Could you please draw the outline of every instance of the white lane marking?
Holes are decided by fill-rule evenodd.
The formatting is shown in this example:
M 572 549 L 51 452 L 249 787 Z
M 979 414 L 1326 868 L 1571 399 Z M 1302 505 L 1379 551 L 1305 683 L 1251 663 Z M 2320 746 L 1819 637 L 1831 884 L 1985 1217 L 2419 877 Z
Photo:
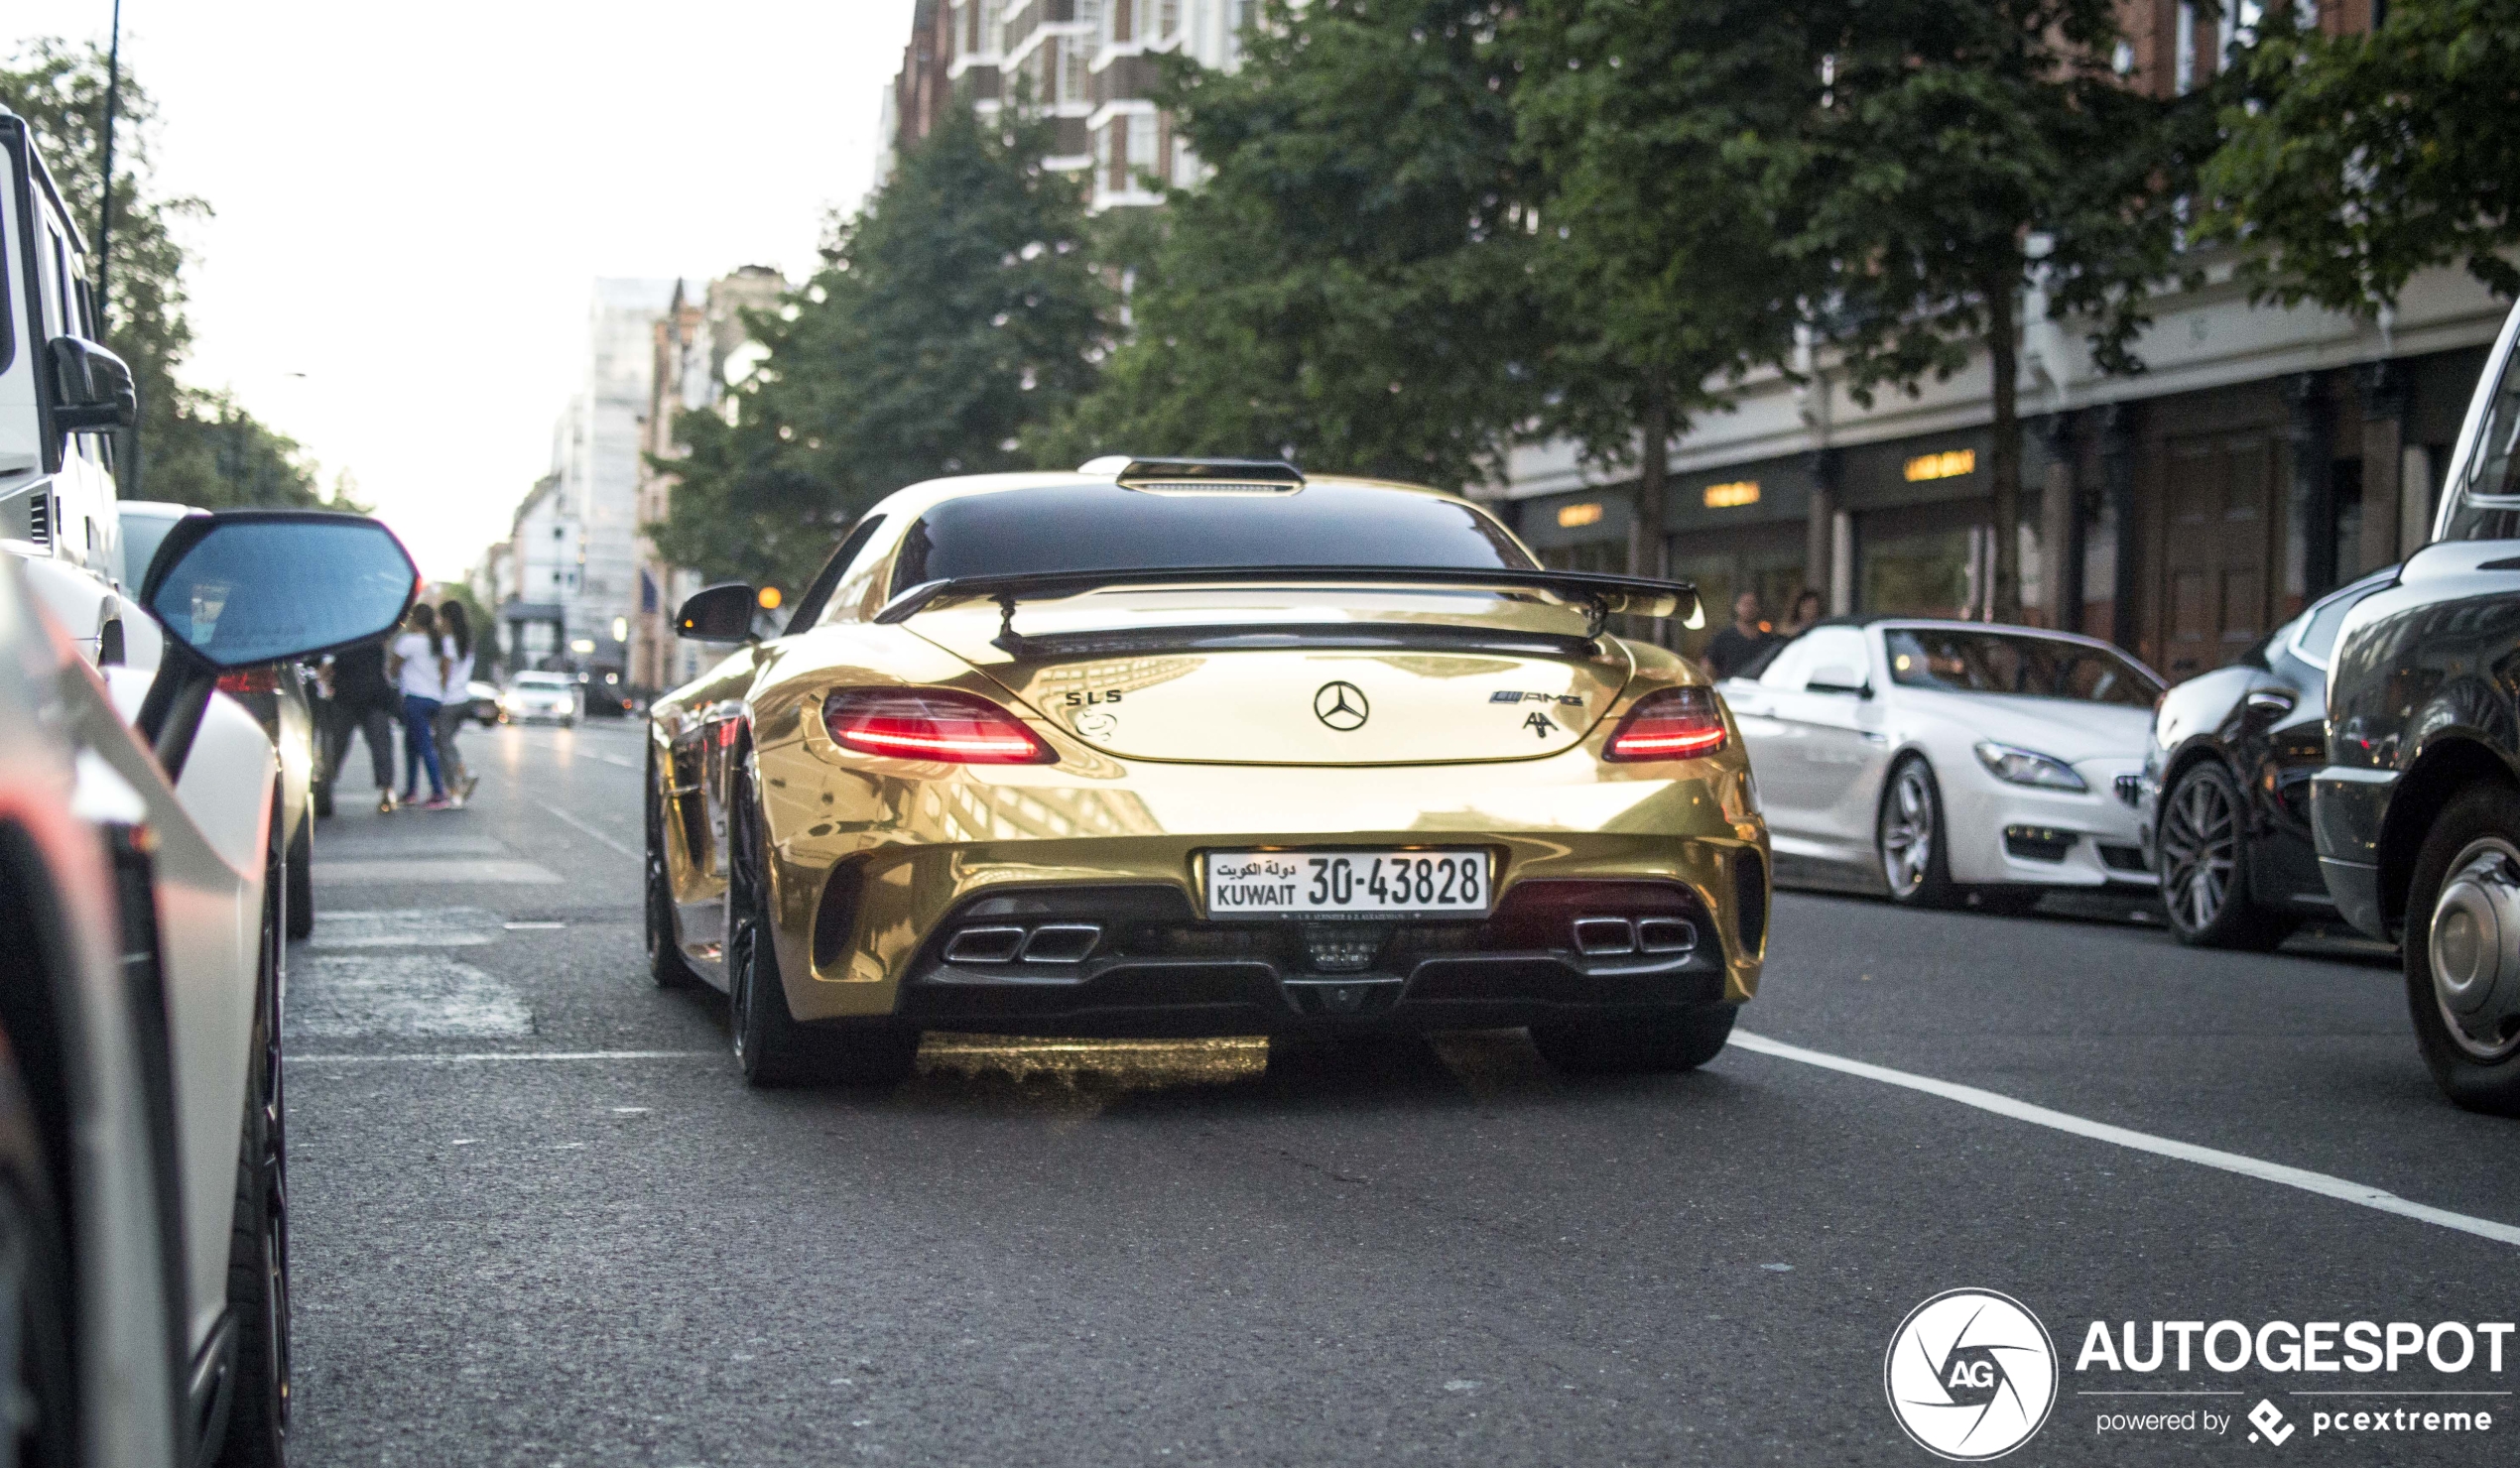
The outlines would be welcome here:
M 2383 1189 L 2327 1174 L 2157 1136 L 2049 1109 L 1994 1092 L 1805 1048 L 1736 1030 L 1730 1042 L 1739 1048 L 1924 1092 L 2016 1120 L 2287 1186 L 2510 1245 L 2520 1245 L 2520 1227 L 2410 1201 Z
M 724 1052 L 716 1050 L 622 1050 L 614 1051 L 527 1051 L 493 1052 L 354 1053 L 293 1053 L 288 1057 L 292 1064 L 387 1062 L 455 1063 L 522 1061 L 591 1061 L 716 1058 Z
M 564 879 L 537 863 L 520 860 L 386 860 L 316 861 L 312 870 L 315 885 L 363 885 L 396 886 L 408 884 L 522 885 L 557 885 Z
M 479 1037 L 524 1036 L 534 1033 L 531 1012 L 516 989 L 471 965 L 428 954 L 315 954 L 292 968 L 284 1032 L 293 1037 Z
M 634 860 L 643 860 L 643 854 L 633 850 L 581 818 L 558 806 L 542 801 L 536 801 L 538 806 L 562 821 L 618 853 Z
M 317 950 L 383 947 L 437 947 L 485 945 L 493 941 L 500 922 L 496 915 L 481 909 L 461 907 L 430 910 L 328 911 L 316 913 L 309 946 Z
M 397 826 L 390 835 L 375 829 L 346 836 L 328 835 L 315 846 L 315 859 L 318 868 L 328 862 L 362 860 L 460 857 L 512 857 L 516 851 L 504 843 L 490 837 Z M 435 812 L 410 812 L 414 824 L 427 819 Z

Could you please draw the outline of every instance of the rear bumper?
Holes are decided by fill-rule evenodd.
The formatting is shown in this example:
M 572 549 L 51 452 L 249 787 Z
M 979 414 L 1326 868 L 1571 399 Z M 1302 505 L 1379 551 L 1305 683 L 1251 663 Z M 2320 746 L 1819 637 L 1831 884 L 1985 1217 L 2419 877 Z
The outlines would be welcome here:
M 1308 922 L 1203 918 L 1189 875 L 1207 840 L 1013 843 L 998 847 L 888 848 L 810 874 L 774 863 L 780 953 L 792 1012 L 802 1021 L 895 1015 L 932 1028 L 1029 1034 L 1214 1036 L 1352 1026 L 1425 1030 L 1514 1027 L 1581 1013 L 1679 1011 L 1751 998 L 1761 970 L 1770 887 L 1766 856 L 1756 841 L 1597 833 L 1544 838 L 1531 835 L 1446 836 L 1444 844 L 1491 847 L 1500 877 L 1498 906 L 1487 920 Z M 1089 952 L 1069 962 L 972 961 L 949 952 L 956 935 L 976 926 L 1038 926 L 1093 927 Z M 1687 949 L 1648 951 L 1640 928 L 1631 952 L 1582 952 L 1572 924 L 1580 916 L 1686 923 Z
M 1411 976 L 1294 977 L 1262 964 L 1136 965 L 1075 986 L 1038 986 L 1025 990 L 920 984 L 907 991 L 900 1016 L 927 1028 L 965 1032 L 1121 1038 L 1200 1038 L 1353 1030 L 1447 1031 L 1513 1028 L 1582 1018 L 1598 1021 L 1685 1013 L 1724 1002 L 1721 974 L 1708 970 L 1639 973 L 1616 983 L 1580 971 L 1550 954 L 1535 954 L 1423 964 Z
M 1486 921 L 1387 922 L 1202 921 L 1177 889 L 1150 885 L 1046 887 L 1005 892 L 964 903 L 939 924 L 901 987 L 898 1013 L 932 1028 L 1036 1034 L 1182 1036 L 1261 1034 L 1364 1027 L 1407 1030 L 1508 1028 L 1585 1015 L 1669 1013 L 1703 1008 L 1726 998 L 1726 966 L 1712 915 L 1691 890 L 1674 883 L 1538 882 L 1517 887 Z M 976 961 L 955 954 L 958 933 L 1094 932 L 1090 955 L 1070 962 Z M 1578 916 L 1599 926 L 1611 913 L 1648 920 L 1660 948 L 1586 954 L 1575 945 L 1571 924 Z

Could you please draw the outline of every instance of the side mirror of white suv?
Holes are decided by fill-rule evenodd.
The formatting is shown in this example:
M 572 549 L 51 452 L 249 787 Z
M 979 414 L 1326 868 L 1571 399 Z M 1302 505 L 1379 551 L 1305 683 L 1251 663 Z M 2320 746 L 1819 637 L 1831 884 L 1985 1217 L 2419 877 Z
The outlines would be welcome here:
M 58 396 L 53 418 L 58 432 L 97 431 L 132 427 L 137 423 L 138 409 L 135 382 L 128 365 L 115 353 L 86 338 L 64 335 L 49 342 Z

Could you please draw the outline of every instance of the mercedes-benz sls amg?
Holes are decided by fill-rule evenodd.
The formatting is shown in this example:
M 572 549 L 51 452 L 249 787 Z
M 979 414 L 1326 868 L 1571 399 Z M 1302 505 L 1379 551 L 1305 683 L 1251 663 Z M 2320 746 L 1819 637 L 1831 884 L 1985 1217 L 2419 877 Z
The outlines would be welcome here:
M 776 627 L 763 627 L 776 596 L 736 583 L 699 591 L 677 614 L 682 635 L 739 644 L 719 665 L 652 706 L 647 795 L 648 950 L 660 983 L 700 978 L 730 994 L 737 1058 L 754 1081 L 883 1080 L 907 1073 L 923 1031 L 1126 1036 L 1311 1035 L 1527 1027 L 1545 1055 L 1570 1068 L 1686 1069 L 1719 1051 L 1760 974 L 1769 893 L 1767 833 L 1738 730 L 1696 666 L 1650 641 L 1611 634 L 1612 620 L 1701 615 L 1681 583 L 1547 569 L 1487 512 L 1453 495 L 1250 462 L 1111 459 L 1078 471 L 940 479 L 899 490 L 861 518 Z

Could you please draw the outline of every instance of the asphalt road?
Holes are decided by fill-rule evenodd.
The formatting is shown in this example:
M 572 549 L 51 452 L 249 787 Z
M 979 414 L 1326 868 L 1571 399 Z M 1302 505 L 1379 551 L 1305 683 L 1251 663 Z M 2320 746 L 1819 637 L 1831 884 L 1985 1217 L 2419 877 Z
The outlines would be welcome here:
M 2262 1399 L 2283 1413 L 2281 1456 L 2332 1462 L 2510 1462 L 2520 1423 L 2520 1336 L 2456 1375 L 2413 1357 L 2393 1374 L 2075 1369 L 2090 1321 L 2506 1321 L 2520 1318 L 2520 1129 L 2443 1104 L 2419 1065 L 2392 961 L 2344 943 L 2268 956 L 2193 953 L 2139 922 L 1903 913 L 1855 898 L 1781 896 L 1764 986 L 1735 1046 L 1696 1075 L 1625 1080 L 1559 1077 L 1516 1035 L 1457 1037 L 1269 1070 L 1254 1043 L 1056 1045 L 932 1037 L 917 1079 L 889 1094 L 748 1092 L 734 1072 L 715 996 L 655 990 L 640 958 L 636 728 L 470 732 L 481 789 L 470 809 L 377 816 L 353 787 L 318 836 L 318 934 L 292 952 L 289 1032 L 299 1464 L 1350 1463 L 1929 1463 L 1884 1403 L 1883 1352 L 1912 1307 L 1956 1286 L 2003 1290 L 2042 1318 L 2063 1360 L 2056 1411 L 2017 1462 L 2145 1462 L 2265 1453 L 2244 1414 Z M 2312 1411 L 2413 1406 L 2491 1411 L 2489 1432 L 2311 1433 Z M 2202 1410 L 2229 1424 L 2102 1433 L 2103 1412 Z M 2306 1398 L 2310 1391 L 2497 1393 L 2457 1398 Z

